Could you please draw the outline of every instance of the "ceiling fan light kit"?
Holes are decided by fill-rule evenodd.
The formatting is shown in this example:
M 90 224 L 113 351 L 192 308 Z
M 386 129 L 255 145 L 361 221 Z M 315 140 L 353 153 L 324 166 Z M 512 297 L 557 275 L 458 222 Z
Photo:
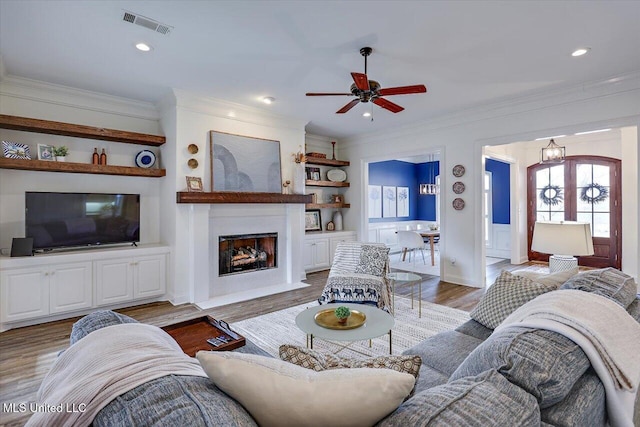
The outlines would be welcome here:
M 355 96 L 356 98 L 337 111 L 336 114 L 344 114 L 350 110 L 359 103 L 366 103 L 371 102 L 391 112 L 396 113 L 403 111 L 404 108 L 382 97 L 383 96 L 401 95 L 421 93 L 426 93 L 428 89 L 423 85 L 417 85 L 388 88 L 382 88 L 379 82 L 374 80 L 369 80 L 367 74 L 367 57 L 374 51 L 369 47 L 364 47 L 360 49 L 360 53 L 364 58 L 365 62 L 364 73 L 351 72 L 351 75 L 354 82 L 350 88 L 350 93 L 306 93 L 306 96 Z

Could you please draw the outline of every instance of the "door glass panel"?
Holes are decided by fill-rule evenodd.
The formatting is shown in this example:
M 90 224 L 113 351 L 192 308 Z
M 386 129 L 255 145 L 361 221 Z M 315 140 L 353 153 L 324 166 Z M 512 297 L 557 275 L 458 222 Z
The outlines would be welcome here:
M 610 229 L 610 192 L 609 181 L 610 167 L 601 165 L 589 164 L 578 164 L 576 167 L 576 180 L 577 184 L 576 193 L 576 210 L 578 221 L 585 221 L 591 223 L 592 233 L 593 237 L 609 237 Z
M 564 165 L 559 165 L 539 170 L 536 173 L 536 212 L 548 212 L 551 217 L 553 212 L 564 212 Z M 561 220 L 565 220 L 563 214 Z
M 565 220 L 565 216 L 564 211 L 560 212 L 551 212 L 551 221 L 563 221 Z
M 550 214 L 547 212 L 537 212 L 536 221 L 550 221 Z
M 602 165 L 593 165 L 593 181 L 601 185 L 609 187 L 610 185 L 610 167 Z
M 593 213 L 593 222 L 592 233 L 593 237 L 606 237 L 606 238 L 610 237 L 610 215 L 607 213 Z
M 539 189 L 548 185 L 549 183 L 549 170 L 547 167 L 546 169 L 542 169 L 537 171 L 536 174 L 536 187 Z

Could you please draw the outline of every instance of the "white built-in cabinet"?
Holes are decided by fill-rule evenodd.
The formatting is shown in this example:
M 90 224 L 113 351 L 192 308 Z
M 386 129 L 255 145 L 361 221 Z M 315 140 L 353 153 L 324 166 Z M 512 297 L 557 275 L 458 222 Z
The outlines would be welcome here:
M 122 306 L 139 301 L 158 299 L 166 293 L 166 270 L 169 247 L 155 246 L 150 247 L 97 249 L 83 251 L 63 252 L 16 258 L 0 257 L 0 320 L 2 324 L 0 330 L 74 316 L 98 307 L 102 308 L 115 305 Z
M 329 269 L 332 263 L 337 245 L 341 242 L 356 240 L 356 233 L 352 231 L 345 231 L 342 232 L 309 233 L 305 236 L 303 258 L 304 269 L 308 272 Z

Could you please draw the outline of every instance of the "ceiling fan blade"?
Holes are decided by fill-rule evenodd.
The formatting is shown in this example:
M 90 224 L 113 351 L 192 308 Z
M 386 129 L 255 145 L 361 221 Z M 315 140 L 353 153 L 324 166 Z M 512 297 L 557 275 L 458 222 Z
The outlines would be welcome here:
M 373 98 L 372 102 L 381 107 L 390 111 L 394 113 L 396 113 L 400 112 L 404 110 L 404 108 L 398 105 L 383 98 Z
M 370 90 L 368 78 L 366 74 L 352 72 L 351 74 L 357 88 L 361 90 L 368 91 Z
M 354 99 L 349 103 L 336 112 L 336 114 L 341 114 L 345 113 L 351 109 L 361 101 L 358 99 Z
M 424 93 L 428 91 L 424 85 L 413 85 L 411 86 L 404 86 L 400 87 L 388 88 L 379 89 L 377 93 L 381 96 L 396 95 L 412 94 L 419 93 Z
M 306 93 L 306 96 L 353 96 L 353 94 L 351 93 Z

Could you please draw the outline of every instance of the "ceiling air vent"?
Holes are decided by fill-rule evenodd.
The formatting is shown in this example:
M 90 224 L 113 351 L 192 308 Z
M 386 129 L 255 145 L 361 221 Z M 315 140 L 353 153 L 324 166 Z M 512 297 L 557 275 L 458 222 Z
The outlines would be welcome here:
M 124 10 L 122 17 L 123 21 L 138 25 L 164 35 L 168 35 L 174 27 L 159 22 L 154 20 L 132 12 Z

